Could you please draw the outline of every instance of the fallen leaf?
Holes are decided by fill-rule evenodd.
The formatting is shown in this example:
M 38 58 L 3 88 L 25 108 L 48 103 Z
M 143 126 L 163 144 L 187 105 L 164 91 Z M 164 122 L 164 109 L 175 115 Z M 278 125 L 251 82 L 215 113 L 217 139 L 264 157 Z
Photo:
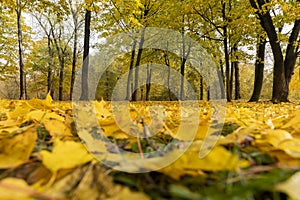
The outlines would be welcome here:
M 300 192 L 299 188 L 300 182 L 300 172 L 298 172 L 293 175 L 287 180 L 284 182 L 277 184 L 275 187 L 276 190 L 279 191 L 283 192 L 289 195 L 292 199 L 296 200 L 300 200 Z
M 20 164 L 28 160 L 31 153 L 34 148 L 36 139 L 37 139 L 37 135 L 35 131 L 35 128 L 31 128 L 20 134 L 18 134 L 12 137 L 8 137 L 6 138 L 0 139 L 0 168 L 6 168 L 18 166 Z
M 58 139 L 56 139 L 54 143 L 54 146 L 52 152 L 45 150 L 40 151 L 40 153 L 42 157 L 42 161 L 45 166 L 53 172 L 56 172 L 61 169 L 73 168 L 77 166 L 79 166 L 88 162 L 92 160 L 93 158 L 87 151 L 83 145 L 81 143 L 72 141 L 62 141 Z
M 45 120 L 43 123 L 46 129 L 47 129 L 51 136 L 72 136 L 71 130 L 70 129 L 66 124 L 61 121 L 57 120 Z
M 0 181 L 0 199 L 7 200 L 33 200 L 35 199 L 31 196 L 36 192 L 22 179 L 12 178 L 6 178 Z

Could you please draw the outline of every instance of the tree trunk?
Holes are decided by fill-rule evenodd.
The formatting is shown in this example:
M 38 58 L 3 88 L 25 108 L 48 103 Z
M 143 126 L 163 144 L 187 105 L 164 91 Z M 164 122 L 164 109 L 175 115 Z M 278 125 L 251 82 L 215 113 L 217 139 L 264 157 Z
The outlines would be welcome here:
M 226 64 L 225 74 L 226 78 L 225 76 L 226 88 L 226 97 L 228 102 L 232 101 L 231 100 L 230 82 L 230 66 L 229 62 L 228 45 L 227 38 L 228 37 L 224 38 L 224 44 L 225 60 L 225 66 Z M 227 32 L 225 31 L 224 31 L 225 33 Z
M 254 87 L 252 95 L 249 101 L 250 102 L 255 102 L 259 101 L 260 96 L 262 88 L 263 83 L 264 71 L 264 64 L 265 52 L 266 40 L 263 36 L 259 36 L 258 40 L 255 67 L 255 74 Z
M 231 62 L 230 73 L 230 97 L 232 100 L 233 88 L 234 76 L 235 64 L 237 64 L 233 61 Z
M 223 65 L 221 59 L 220 62 L 220 72 L 218 72 L 219 79 L 221 92 L 221 98 L 224 99 L 225 97 L 225 79 Z
M 269 38 L 274 60 L 273 79 L 273 83 L 272 102 L 274 103 L 278 103 L 282 101 L 282 96 L 284 92 L 284 91 L 288 91 L 288 90 L 285 78 L 283 54 L 280 46 L 280 42 L 277 35 L 276 30 L 269 12 L 263 12 L 261 11 L 265 8 L 262 7 L 267 3 L 263 0 L 258 0 L 257 2 L 254 0 L 250 0 L 251 6 L 256 9 L 259 9 L 256 13 L 258 16 L 260 20 L 260 24 L 267 34 L 268 38 Z
M 183 39 L 183 55 L 180 69 L 181 75 L 181 81 L 180 96 L 180 100 L 185 100 L 185 94 L 184 85 L 185 69 L 186 64 L 188 56 L 189 56 L 191 48 L 191 47 L 189 44 L 188 50 L 185 54 L 185 42 Z
M 48 34 L 47 37 L 48 52 L 49 56 L 48 64 L 47 77 L 47 93 L 51 93 L 52 89 L 52 67 L 53 55 L 53 51 L 51 47 L 51 41 L 50 34 Z
M 21 17 L 22 11 L 21 4 L 20 0 L 16 0 L 17 7 L 16 9 L 17 19 L 18 37 L 18 45 L 19 51 L 18 49 L 19 55 L 19 69 L 20 81 L 19 85 L 20 93 L 19 99 L 26 99 L 26 88 L 25 78 L 24 63 L 23 54 L 24 52 L 22 42 L 23 38 L 22 37 L 22 32 Z
M 291 34 L 289 38 L 289 42 L 287 47 L 285 60 L 284 61 L 285 72 L 285 76 L 287 88 L 288 89 L 284 91 L 281 101 L 286 102 L 288 102 L 289 89 L 289 85 L 291 81 L 292 77 L 292 76 L 294 73 L 297 57 L 297 47 L 295 46 L 295 42 L 297 42 L 297 39 L 299 35 L 300 27 L 300 21 L 299 19 L 295 21 L 294 26 L 292 30 Z
M 152 74 L 152 70 L 148 64 L 147 69 L 147 73 L 146 88 L 146 101 L 149 101 L 150 100 L 150 96 L 151 82 Z
M 181 32 L 182 38 L 182 54 L 180 70 L 181 75 L 180 90 L 180 100 L 184 100 L 184 95 L 185 97 L 184 92 L 185 94 L 184 89 L 184 83 L 185 69 L 185 65 L 186 61 L 185 56 L 185 50 L 186 52 L 185 46 L 184 29 L 183 27 L 182 30 L 182 34 Z M 184 19 L 183 17 L 183 21 L 184 23 Z
M 91 15 L 91 11 L 87 9 L 86 8 L 85 18 L 85 22 L 84 39 L 84 48 L 83 59 L 82 74 L 81 95 L 80 100 L 87 100 L 89 99 L 88 82 L 88 77 L 89 59 L 89 51 L 90 33 L 90 27 Z
M 143 29 L 141 35 L 141 39 L 140 39 L 138 52 L 135 66 L 135 74 L 134 87 L 134 91 L 132 97 L 132 101 L 137 101 L 138 97 L 138 92 L 139 82 L 138 78 L 139 80 L 139 67 L 141 60 L 143 49 L 144 39 L 145 29 Z
M 239 66 L 237 52 L 238 50 L 237 45 L 233 45 L 235 46 L 233 47 L 235 59 L 233 63 L 234 63 L 235 81 L 235 100 L 237 100 L 241 98 L 240 91 L 240 81 L 239 70 Z
M 77 45 L 78 35 L 77 22 L 75 22 L 74 25 L 75 25 L 74 32 L 74 39 L 73 50 L 72 67 L 71 77 L 70 94 L 69 99 L 72 100 L 73 90 L 74 90 L 75 76 L 76 72 L 77 56 Z
M 207 86 L 207 101 L 210 101 L 210 86 Z
M 203 84 L 203 78 L 204 77 L 200 76 L 200 100 L 203 100 L 204 87 Z
M 63 53 L 60 57 L 60 65 L 59 80 L 59 98 L 58 96 L 59 101 L 62 101 L 63 99 L 63 86 L 64 76 L 64 72 L 65 62 L 64 55 Z
M 136 43 L 138 42 L 134 41 L 133 44 L 131 55 L 129 70 L 128 75 L 127 81 L 126 96 L 125 100 L 130 100 L 131 94 L 132 94 L 131 91 L 132 74 L 132 72 L 134 64 L 135 55 Z
M 223 38 L 224 36 L 223 43 L 224 47 L 225 61 L 225 66 L 226 70 L 225 73 L 226 79 L 225 77 L 226 87 L 226 97 L 228 102 L 232 101 L 231 100 L 230 83 L 230 65 L 229 60 L 228 43 L 227 28 L 226 24 L 223 28 Z M 222 16 L 224 21 L 226 21 L 226 15 L 225 8 L 226 10 L 226 5 L 223 1 L 222 6 Z
M 221 99 L 225 99 L 225 92 L 224 83 L 224 79 L 221 73 L 219 72 L 221 71 L 217 71 L 218 78 L 219 82 L 220 91 L 221 95 Z
M 235 100 L 237 100 L 241 99 L 240 88 L 240 81 L 239 70 L 239 66 L 237 61 L 235 64 Z
M 164 54 L 165 63 L 168 68 L 168 75 L 167 79 L 168 95 L 169 101 L 172 101 L 172 98 L 170 86 L 170 78 L 171 74 L 170 63 L 168 55 L 168 41 L 167 44 L 166 50 Z

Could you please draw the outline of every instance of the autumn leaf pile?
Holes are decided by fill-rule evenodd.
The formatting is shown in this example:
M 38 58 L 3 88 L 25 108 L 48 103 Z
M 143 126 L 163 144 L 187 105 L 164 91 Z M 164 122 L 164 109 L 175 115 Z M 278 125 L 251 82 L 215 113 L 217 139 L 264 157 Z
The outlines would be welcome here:
M 214 133 L 206 134 L 209 126 L 213 127 L 218 125 L 217 121 L 211 121 L 213 109 L 208 102 L 199 102 L 200 110 L 200 119 L 198 131 L 194 141 L 186 152 L 172 164 L 155 172 L 140 174 L 130 174 L 112 169 L 102 164 L 87 150 L 78 136 L 74 120 L 71 102 L 53 102 L 49 94 L 45 100 L 35 99 L 24 101 L 18 101 L 0 100 L 0 199 L 152 199 L 166 198 L 179 199 L 214 199 L 229 198 L 242 199 L 277 198 L 289 196 L 293 199 L 300 199 L 300 193 L 298 189 L 300 181 L 300 103 L 292 103 L 272 104 L 268 102 L 260 103 L 228 103 L 226 110 L 226 119 L 220 136 Z M 176 136 L 182 114 L 179 110 L 180 105 L 176 102 L 142 102 L 130 104 L 130 116 L 137 132 L 145 131 L 143 125 L 150 123 L 149 108 L 151 104 L 159 104 L 165 108 L 166 123 L 152 140 L 138 139 L 123 132 L 117 125 L 113 118 L 110 104 L 102 100 L 94 103 L 97 117 L 105 136 L 125 150 L 138 153 L 149 152 L 154 151 L 156 146 L 166 146 L 171 139 L 177 140 L 179 145 L 182 139 Z M 205 137 L 212 139 L 218 136 L 218 142 L 204 158 L 199 159 L 199 151 Z M 117 160 L 117 154 L 104 145 L 99 148 L 106 152 L 108 161 Z M 172 156 L 178 149 L 174 148 L 167 156 Z M 193 109 L 184 111 L 187 115 Z M 161 113 L 153 113 L 159 117 Z M 148 167 L 151 172 L 151 166 L 142 166 Z

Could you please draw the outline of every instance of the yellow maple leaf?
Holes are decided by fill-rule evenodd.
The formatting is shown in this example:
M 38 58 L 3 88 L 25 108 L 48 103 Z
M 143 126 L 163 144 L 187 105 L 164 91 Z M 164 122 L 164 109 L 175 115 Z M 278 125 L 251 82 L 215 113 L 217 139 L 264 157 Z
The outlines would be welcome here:
M 49 91 L 46 97 L 45 101 L 48 105 L 52 105 L 51 104 L 53 100 L 50 94 L 50 93 Z
M 51 93 L 48 93 L 45 100 L 38 99 L 34 98 L 30 100 L 26 101 L 27 105 L 32 108 L 37 109 L 46 109 L 51 108 L 52 104 L 52 98 L 50 94 Z
M 55 119 L 60 121 L 64 121 L 65 119 L 65 118 L 59 115 L 54 112 L 50 112 L 39 110 L 34 110 L 32 111 L 27 114 L 27 118 L 28 120 L 32 120 L 40 122 L 43 122 L 44 120 Z
M 265 130 L 257 139 L 258 140 L 255 140 L 256 145 L 270 144 L 271 145 L 275 147 L 276 147 L 282 142 L 289 139 L 293 139 L 292 138 L 291 134 L 286 131 L 282 130 L 277 130 L 267 129 L 269 130 Z
M 54 143 L 54 146 L 52 152 L 45 150 L 40 151 L 40 153 L 42 157 L 42 161 L 45 166 L 53 172 L 57 172 L 58 170 L 63 169 L 73 168 L 77 166 L 79 166 L 88 162 L 92 160 L 93 158 L 87 151 L 83 145 L 81 143 L 72 141 L 62 141 L 58 139 L 56 139 Z
M 31 106 L 30 108 L 27 104 L 23 103 L 21 104 L 18 105 L 18 107 L 17 105 L 13 111 L 8 113 L 9 118 L 13 119 L 14 118 L 20 118 L 26 116 L 26 114 L 30 112 L 31 108 Z
M 35 145 L 35 142 L 37 138 L 37 135 L 34 128 L 30 128 L 23 133 L 15 136 L 11 138 L 4 138 L 0 140 L 0 168 L 8 168 L 17 166 L 28 160 L 31 153 Z
M 66 124 L 61 121 L 57 120 L 45 120 L 43 123 L 46 129 L 47 129 L 51 136 L 72 136 L 71 130 L 70 129 Z
M 188 170 L 190 175 L 193 170 L 195 174 L 203 175 L 203 171 L 210 171 L 231 170 L 238 170 L 240 166 L 241 162 L 239 161 L 237 156 L 228 151 L 222 146 L 217 146 L 213 148 L 209 154 L 205 157 L 201 159 L 199 157 L 199 147 L 200 149 L 199 143 L 195 142 L 191 147 L 191 148 L 172 164 L 164 168 L 159 170 L 160 171 L 178 180 L 182 176 L 187 174 Z M 245 166 L 245 162 L 241 163 Z
M 96 101 L 94 103 L 95 108 L 97 117 L 101 120 L 102 119 L 104 120 L 109 117 L 113 115 L 112 114 L 110 111 L 109 104 L 108 104 L 102 99 L 100 102 Z

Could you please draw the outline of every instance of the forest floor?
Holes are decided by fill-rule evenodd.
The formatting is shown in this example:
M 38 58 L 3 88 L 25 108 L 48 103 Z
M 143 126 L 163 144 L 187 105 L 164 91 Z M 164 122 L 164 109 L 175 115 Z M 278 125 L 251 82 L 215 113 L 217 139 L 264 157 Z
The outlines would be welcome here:
M 49 95 L 45 100 L 34 99 L 24 101 L 0 100 L 0 199 L 144 199 L 288 199 L 300 199 L 300 102 L 273 104 L 269 102 L 250 103 L 236 102 L 225 104 L 226 115 L 210 102 L 199 102 L 199 108 L 185 106 L 184 108 L 177 102 L 142 102 L 132 103 L 127 107 L 128 113 L 123 112 L 122 108 L 112 109 L 112 105 L 104 101 L 92 102 L 94 111 L 89 110 L 89 103 L 82 103 L 76 112 L 71 102 L 53 102 Z M 155 134 L 151 135 L 151 130 L 158 130 Z

